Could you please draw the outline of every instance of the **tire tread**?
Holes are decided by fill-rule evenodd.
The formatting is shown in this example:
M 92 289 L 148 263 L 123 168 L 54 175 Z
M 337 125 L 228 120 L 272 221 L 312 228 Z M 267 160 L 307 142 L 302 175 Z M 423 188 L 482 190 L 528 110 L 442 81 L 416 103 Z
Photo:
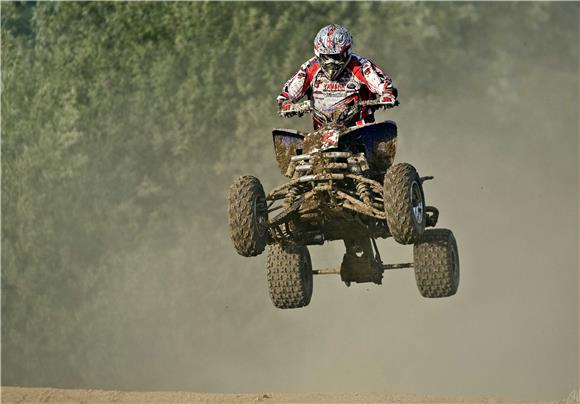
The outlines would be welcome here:
M 257 256 L 263 252 L 267 243 L 267 232 L 261 234 L 254 224 L 254 217 L 253 202 L 255 197 L 263 198 L 265 204 L 265 194 L 262 186 L 258 178 L 251 176 L 241 176 L 236 179 L 229 188 L 229 200 L 228 211 L 230 236 L 235 248 L 240 255 L 247 257 Z
M 421 226 L 417 227 L 410 212 L 412 209 L 409 193 L 410 184 L 414 181 L 419 181 L 419 177 L 415 168 L 411 165 L 407 163 L 399 163 L 390 167 L 385 175 L 384 182 L 384 196 L 385 212 L 388 226 L 391 234 L 396 241 L 401 244 L 412 244 L 420 238 L 424 230 L 425 216 Z
M 430 298 L 436 298 L 452 296 L 457 292 L 459 281 L 459 259 L 456 242 L 452 232 L 447 229 L 429 229 L 423 234 L 422 238 L 414 247 L 414 264 L 417 286 L 422 296 Z M 455 255 L 457 259 L 457 269 L 456 274 L 453 270 L 451 249 L 455 251 Z
M 274 244 L 269 247 L 267 259 L 267 280 L 271 299 L 273 303 L 277 308 L 286 309 L 297 308 L 307 306 L 310 302 L 312 294 L 312 273 L 311 260 L 307 247 L 303 246 L 286 245 Z

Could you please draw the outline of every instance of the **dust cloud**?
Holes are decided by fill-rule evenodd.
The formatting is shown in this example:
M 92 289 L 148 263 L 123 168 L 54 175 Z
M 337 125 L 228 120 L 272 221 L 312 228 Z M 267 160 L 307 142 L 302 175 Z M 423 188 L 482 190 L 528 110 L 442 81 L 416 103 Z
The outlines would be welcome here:
M 384 285 L 355 284 L 347 289 L 337 277 L 317 277 L 311 305 L 304 309 L 285 311 L 275 309 L 269 300 L 265 278 L 265 255 L 251 259 L 239 257 L 228 243 L 226 215 L 214 225 L 226 241 L 225 245 L 203 247 L 219 257 L 220 267 L 205 268 L 203 261 L 191 265 L 191 280 L 200 292 L 182 295 L 182 310 L 175 313 L 148 312 L 152 323 L 170 314 L 172 320 L 163 324 L 181 336 L 130 352 L 132 376 L 122 389 L 169 390 L 174 389 L 211 392 L 347 392 L 410 392 L 421 394 L 492 396 L 511 399 L 560 399 L 578 387 L 579 330 L 578 271 L 578 182 L 578 74 L 564 77 L 539 66 L 511 88 L 522 100 L 516 107 L 498 93 L 456 98 L 453 89 L 470 85 L 455 82 L 451 71 L 438 99 L 422 103 L 406 104 L 405 84 L 401 82 L 401 108 L 380 114 L 382 118 L 396 119 L 399 126 L 398 160 L 414 163 L 421 175 L 435 175 L 435 180 L 425 184 L 426 200 L 440 209 L 439 227 L 452 228 L 458 241 L 462 276 L 457 296 L 436 301 L 419 297 L 412 271 L 385 272 Z M 311 249 L 315 268 L 339 265 L 343 252 L 340 241 Z M 412 260 L 412 249 L 387 240 L 379 243 L 385 262 L 406 262 Z M 277 172 L 271 149 L 265 147 L 262 154 L 271 166 L 264 172 L 255 172 L 269 189 L 284 180 Z M 202 246 L 203 238 L 193 234 L 185 244 Z M 549 92 L 538 88 L 536 82 L 549 83 Z M 278 126 L 293 127 L 295 122 L 280 122 Z
M 411 271 L 385 273 L 384 286 L 360 284 L 346 289 L 335 276 L 315 278 L 315 291 L 309 308 L 288 312 L 271 309 L 263 311 L 241 332 L 232 329 L 232 339 L 244 347 L 226 355 L 216 373 L 232 382 L 232 391 L 264 389 L 279 391 L 404 391 L 425 394 L 472 394 L 523 399 L 557 399 L 578 386 L 578 120 L 577 83 L 556 83 L 547 72 L 543 79 L 553 83 L 552 92 L 539 102 L 530 84 L 516 90 L 529 94 L 517 110 L 506 110 L 503 121 L 494 121 L 492 109 L 501 107 L 493 96 L 462 100 L 444 97 L 435 105 L 405 105 L 403 97 L 400 110 L 383 116 L 395 118 L 399 125 L 399 160 L 413 163 L 422 175 L 435 175 L 435 180 L 425 184 L 426 199 L 441 210 L 439 226 L 452 229 L 459 243 L 462 279 L 457 297 L 433 301 L 419 297 Z M 254 290 L 248 290 L 244 303 L 255 299 L 260 306 L 269 304 L 263 278 L 263 258 L 250 260 Z M 339 241 L 326 246 L 311 248 L 315 267 L 338 266 L 343 252 Z M 384 262 L 412 261 L 412 249 L 387 240 L 380 243 Z M 227 261 L 245 260 L 231 255 Z M 219 380 L 213 389 L 223 386 Z

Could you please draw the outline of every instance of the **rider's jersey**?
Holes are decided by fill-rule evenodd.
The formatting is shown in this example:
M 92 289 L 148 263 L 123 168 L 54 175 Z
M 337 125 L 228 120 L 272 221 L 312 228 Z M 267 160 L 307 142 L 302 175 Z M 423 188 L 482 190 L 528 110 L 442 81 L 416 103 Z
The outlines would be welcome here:
M 368 60 L 358 55 L 354 54 L 342 73 L 334 80 L 329 80 L 323 72 L 315 56 L 303 64 L 295 75 L 286 82 L 281 93 L 277 99 L 279 103 L 287 100 L 296 102 L 305 96 L 312 100 L 315 108 L 325 112 L 331 112 L 335 109 L 353 100 L 358 101 L 363 101 L 376 98 L 376 96 L 385 96 L 394 98 L 392 81 L 381 69 Z M 371 109 L 363 108 L 359 116 L 351 124 L 359 125 L 374 121 Z M 313 114 L 314 127 L 317 128 L 320 124 Z

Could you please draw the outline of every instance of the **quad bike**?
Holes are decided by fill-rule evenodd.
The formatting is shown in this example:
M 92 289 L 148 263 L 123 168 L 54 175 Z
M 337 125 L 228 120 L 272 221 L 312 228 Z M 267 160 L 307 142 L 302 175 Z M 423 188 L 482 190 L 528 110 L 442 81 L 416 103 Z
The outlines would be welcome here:
M 345 284 L 369 282 L 381 285 L 384 270 L 414 267 L 417 286 L 422 296 L 431 298 L 452 296 L 456 293 L 459 281 L 459 261 L 456 242 L 452 232 L 446 229 L 424 229 L 436 225 L 439 213 L 435 207 L 426 206 L 422 183 L 434 177 L 420 177 L 412 165 L 405 163 L 393 164 L 396 148 L 397 128 L 393 120 L 356 127 L 348 127 L 342 124 L 358 114 L 361 108 L 378 108 L 383 106 L 372 100 L 350 103 L 329 113 L 314 109 L 309 101 L 293 106 L 296 114 L 312 113 L 323 126 L 307 134 L 285 129 L 273 129 L 273 139 L 277 162 L 281 171 L 290 180 L 266 194 L 258 178 L 251 176 L 239 176 L 230 187 L 228 212 L 231 239 L 238 253 L 244 257 L 258 256 L 269 245 L 267 260 L 267 278 L 271 300 L 275 306 L 282 309 L 303 307 L 309 304 L 313 289 L 313 275 L 339 274 Z M 307 245 L 319 245 L 332 240 L 343 240 L 346 248 L 340 267 L 313 270 Z M 414 244 L 414 263 L 383 264 L 374 239 L 392 237 L 400 244 Z

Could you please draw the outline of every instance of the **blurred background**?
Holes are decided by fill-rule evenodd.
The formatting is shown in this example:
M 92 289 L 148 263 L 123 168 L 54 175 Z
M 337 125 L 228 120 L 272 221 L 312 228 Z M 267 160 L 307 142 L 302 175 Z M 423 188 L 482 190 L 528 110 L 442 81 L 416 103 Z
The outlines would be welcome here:
M 395 392 L 547 400 L 561 399 L 579 387 L 579 3 L 225 3 L 1 2 L 2 73 L 2 385 L 145 390 L 186 390 L 202 392 Z M 439 227 L 452 228 L 458 241 L 462 272 L 458 295 L 434 301 L 419 296 L 412 271 L 386 272 L 383 286 L 357 283 L 347 289 L 337 277 L 318 277 L 309 308 L 279 311 L 270 303 L 265 278 L 265 254 L 253 260 L 236 255 L 228 235 L 226 210 L 228 186 L 236 175 L 258 175 L 267 190 L 283 181 L 274 158 L 270 132 L 273 127 L 309 128 L 308 118 L 285 121 L 277 117 L 275 99 L 283 84 L 312 53 L 312 40 L 319 29 L 332 21 L 347 27 L 354 37 L 354 50 L 385 69 L 399 89 L 401 107 L 378 115 L 399 122 L 398 161 L 411 162 L 421 174 L 436 177 L 425 185 L 427 202 L 440 208 Z M 340 241 L 311 249 L 315 268 L 339 265 L 344 251 Z M 412 261 L 412 248 L 385 239 L 379 243 L 384 262 Z

